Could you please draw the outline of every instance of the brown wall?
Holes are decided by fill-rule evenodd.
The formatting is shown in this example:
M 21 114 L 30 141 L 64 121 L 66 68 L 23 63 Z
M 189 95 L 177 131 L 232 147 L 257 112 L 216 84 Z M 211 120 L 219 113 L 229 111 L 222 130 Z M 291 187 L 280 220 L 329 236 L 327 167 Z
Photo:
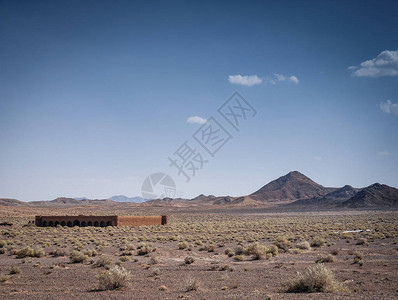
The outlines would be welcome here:
M 151 225 L 163 225 L 167 224 L 167 216 L 85 216 L 82 215 L 78 216 L 36 216 L 35 221 L 36 226 L 46 227 L 47 226 L 55 226 L 59 225 L 64 226 L 97 226 L 101 227 L 110 226 L 128 226 Z

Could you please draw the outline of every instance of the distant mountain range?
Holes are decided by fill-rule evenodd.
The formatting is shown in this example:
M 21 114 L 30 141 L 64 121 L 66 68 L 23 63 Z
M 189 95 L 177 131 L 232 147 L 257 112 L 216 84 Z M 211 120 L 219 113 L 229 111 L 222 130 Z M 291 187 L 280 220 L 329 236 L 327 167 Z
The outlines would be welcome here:
M 364 188 L 354 188 L 348 184 L 341 188 L 329 187 L 325 187 L 315 182 L 298 171 L 293 171 L 277 179 L 270 182 L 255 192 L 247 196 L 235 197 L 226 196 L 220 197 L 200 195 L 190 200 L 189 203 L 203 204 L 224 205 L 228 204 L 233 205 L 246 206 L 275 205 L 302 208 L 362 208 L 391 207 L 398 206 L 398 189 L 382 184 L 376 183 Z
M 382 184 L 376 183 L 364 188 L 354 188 L 350 185 L 346 185 L 340 188 L 332 187 L 325 187 L 319 184 L 297 171 L 292 171 L 285 175 L 268 183 L 255 192 L 249 195 L 237 197 L 225 196 L 216 196 L 212 195 L 206 196 L 202 194 L 192 199 L 172 198 L 157 199 L 148 201 L 140 197 L 129 197 L 122 195 L 115 196 L 105 199 L 99 199 L 91 200 L 84 197 L 78 198 L 68 198 L 62 197 L 49 201 L 40 201 L 24 202 L 14 199 L 10 199 L 0 198 L 0 205 L 7 206 L 29 206 L 98 205 L 106 205 L 122 203 L 134 203 L 138 205 L 151 205 L 218 206 L 233 206 L 237 207 L 244 206 L 256 207 L 273 206 L 293 208 L 340 208 L 344 209 L 349 208 L 367 208 L 398 207 L 398 189 Z
M 141 197 L 129 197 L 122 195 L 117 195 L 119 196 L 114 196 L 107 198 L 109 199 L 116 202 L 128 202 L 141 203 L 146 202 L 146 199 L 145 199 Z

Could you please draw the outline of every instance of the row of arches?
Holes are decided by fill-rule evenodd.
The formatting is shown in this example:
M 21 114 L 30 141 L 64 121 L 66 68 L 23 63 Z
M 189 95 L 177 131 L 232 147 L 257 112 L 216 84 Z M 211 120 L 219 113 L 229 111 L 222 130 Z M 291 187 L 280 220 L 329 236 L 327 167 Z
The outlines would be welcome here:
M 48 221 L 42 221 L 41 224 L 42 227 L 49 227 L 66 226 L 71 227 L 75 226 L 84 227 L 90 226 L 99 227 L 113 226 L 111 221 L 104 222 L 106 221 L 84 221 L 74 220 L 73 222 L 71 221 L 52 221 L 46 222 Z

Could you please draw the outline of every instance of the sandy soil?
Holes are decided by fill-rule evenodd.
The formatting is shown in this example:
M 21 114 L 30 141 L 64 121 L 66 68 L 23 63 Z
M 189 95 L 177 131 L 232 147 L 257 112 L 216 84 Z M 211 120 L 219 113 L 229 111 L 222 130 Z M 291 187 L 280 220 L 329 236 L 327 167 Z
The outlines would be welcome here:
M 132 205 L 119 205 L 107 207 L 50 208 L 0 207 L 0 222 L 7 221 L 15 224 L 11 227 L 0 227 L 0 241 L 5 240 L 4 254 L 0 254 L 0 291 L 0 299 L 268 299 L 369 299 L 398 299 L 398 214 L 394 212 L 373 211 L 339 212 L 283 212 L 251 211 L 243 213 L 238 211 L 213 212 L 187 208 L 153 207 L 138 208 Z M 165 226 L 86 228 L 73 227 L 41 228 L 26 225 L 37 214 L 130 214 L 164 214 L 169 215 L 169 224 Z M 317 258 L 333 253 L 334 262 L 325 263 L 335 274 L 338 281 L 343 283 L 351 292 L 321 293 L 284 293 L 284 283 L 310 266 L 315 266 Z M 119 264 L 132 274 L 127 286 L 117 290 L 99 291 L 98 275 L 107 269 L 94 265 L 102 257 L 111 261 L 110 265 Z M 269 247 L 281 236 L 286 237 L 290 244 L 286 253 L 281 250 L 277 256 L 255 260 L 249 255 L 242 255 L 244 261 L 237 261 L 234 254 L 226 255 L 226 248 L 233 253 L 238 246 L 246 247 L 255 242 Z M 71 263 L 69 255 L 74 249 L 82 253 L 95 250 L 96 255 L 81 263 Z M 17 252 L 27 246 L 44 249 L 44 256 L 17 258 Z M 297 250 L 296 244 L 301 241 L 313 241 L 317 236 L 325 240 L 324 245 L 306 250 Z M 143 243 L 155 250 L 145 255 L 138 255 L 138 248 Z M 190 279 L 198 284 L 198 290 L 186 291 Z M 50 254 L 56 250 L 64 252 L 65 256 L 55 257 Z M 195 258 L 193 264 L 185 264 L 184 259 L 188 256 Z M 369 230 L 364 232 L 343 233 L 348 230 Z M 186 242 L 187 248 L 179 250 L 180 242 Z M 12 267 L 20 269 L 14 274 L 9 274 Z M 122 257 L 128 257 L 127 261 L 120 261 Z

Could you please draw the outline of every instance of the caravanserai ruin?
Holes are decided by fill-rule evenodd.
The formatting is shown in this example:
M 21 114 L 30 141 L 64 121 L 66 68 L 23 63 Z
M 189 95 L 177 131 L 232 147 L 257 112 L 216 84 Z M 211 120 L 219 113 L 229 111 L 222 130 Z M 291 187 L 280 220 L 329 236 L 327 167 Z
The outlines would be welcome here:
M 129 226 L 152 225 L 167 225 L 167 216 L 104 216 L 82 215 L 77 216 L 35 216 L 35 226 L 46 227 L 66 226 L 70 227 L 77 226 L 83 227 L 90 226 L 100 227 L 113 226 Z

